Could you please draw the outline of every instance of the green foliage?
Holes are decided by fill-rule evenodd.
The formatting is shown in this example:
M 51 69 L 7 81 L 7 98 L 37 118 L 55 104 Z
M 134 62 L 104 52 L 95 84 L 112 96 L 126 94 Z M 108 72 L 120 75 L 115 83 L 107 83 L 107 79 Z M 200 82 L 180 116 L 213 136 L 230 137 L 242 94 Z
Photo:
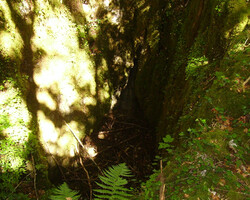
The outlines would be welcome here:
M 220 107 L 216 107 L 214 112 L 217 113 L 216 119 L 217 126 L 209 124 L 206 119 L 198 118 L 194 127 L 190 127 L 187 131 L 179 133 L 180 139 L 180 145 L 175 150 L 173 155 L 170 154 L 162 160 L 167 161 L 162 174 L 159 170 L 155 170 L 154 174 L 150 176 L 149 180 L 141 185 L 143 192 L 140 199 L 159 199 L 159 191 L 161 184 L 159 177 L 164 177 L 166 188 L 166 196 L 170 199 L 182 199 L 191 197 L 194 199 L 206 199 L 214 195 L 222 198 L 237 199 L 245 199 L 248 195 L 247 178 L 246 180 L 247 172 L 245 168 L 247 165 L 247 156 L 249 152 L 249 144 L 245 144 L 249 138 L 243 125 L 239 120 L 235 121 L 233 132 L 227 131 L 232 129 L 229 124 L 227 128 L 223 127 L 229 122 L 227 116 L 225 116 L 226 110 Z M 162 147 L 169 148 L 167 144 L 173 141 L 173 139 L 170 135 L 166 135 L 160 145 Z
M 216 73 L 215 71 L 215 75 L 217 79 L 216 80 L 214 83 L 216 84 L 216 83 L 220 86 L 222 87 L 225 86 L 225 85 L 230 83 L 231 82 L 228 77 L 225 76 L 223 72 L 221 72 L 217 71 Z
M 108 168 L 108 170 L 104 171 L 104 176 L 99 177 L 102 182 L 103 183 L 98 183 L 96 184 L 102 188 L 100 189 L 93 190 L 96 192 L 95 195 L 98 198 L 94 198 L 97 199 L 95 200 L 102 199 L 116 200 L 114 199 L 123 200 L 129 200 L 132 195 L 130 194 L 131 190 L 124 187 L 128 182 L 127 180 L 122 177 L 131 177 L 130 171 L 126 165 L 127 164 L 124 163 L 114 166 Z
M 200 57 L 191 57 L 188 62 L 188 64 L 186 68 L 186 70 L 187 78 L 191 76 L 198 76 L 199 72 L 198 73 L 198 68 L 207 64 L 208 63 L 208 59 L 204 56 Z
M 5 200 L 5 199 L 8 200 L 30 200 L 30 199 L 27 195 L 20 193 L 14 194 L 16 193 L 9 193 L 11 194 L 7 194 L 4 196 L 0 196 L 0 199 L 4 199 Z
M 219 0 L 216 6 L 215 5 L 215 10 L 218 15 L 220 16 L 222 13 L 225 6 L 226 0 Z
M 87 35 L 88 29 L 88 25 L 77 25 L 78 36 L 79 38 L 80 46 L 81 48 L 88 47 L 88 43 L 87 39 L 88 33 Z
M 7 114 L 1 114 L 0 117 L 0 136 L 2 136 L 2 131 L 10 126 L 10 122 Z
M 174 137 L 173 139 L 170 135 L 166 135 L 163 139 L 163 142 L 160 142 L 159 145 L 158 149 L 164 149 L 168 152 L 171 153 L 172 151 L 171 147 L 172 149 L 173 146 L 168 143 L 172 143 L 174 141 Z
M 3 89 L 0 93 L 1 102 L 0 103 L 0 159 L 0 199 L 6 199 L 8 196 L 9 200 L 13 195 L 13 199 L 19 199 L 15 196 L 20 196 L 20 200 L 22 196 L 26 195 L 16 194 L 16 189 L 20 186 L 21 178 L 25 177 L 25 181 L 30 181 L 31 177 L 26 174 L 32 173 L 32 169 L 27 167 L 32 154 L 34 158 L 37 172 L 43 171 L 42 175 L 45 171 L 45 165 L 42 164 L 41 159 L 38 155 L 39 144 L 36 136 L 36 132 L 29 127 L 30 123 L 30 115 L 24 102 L 22 99 L 20 90 L 15 88 L 15 82 L 9 80 L 4 82 Z
M 159 175 L 159 170 L 154 170 L 154 173 L 151 175 L 150 175 L 149 179 L 145 182 L 141 184 L 141 188 L 143 192 L 143 197 L 138 199 L 145 199 L 150 200 L 159 199 L 159 193 L 157 192 L 159 189 L 161 185 L 161 182 L 156 180 Z
M 11 126 L 10 121 L 7 115 L 4 113 L 4 114 L 0 115 L 0 132 L 1 136 L 0 145 L 0 170 L 1 168 L 0 179 L 1 182 L 0 187 L 0 198 L 6 198 L 9 194 L 9 192 L 13 192 L 14 190 L 14 185 L 17 184 L 20 178 L 25 171 L 24 166 L 25 161 L 23 157 L 23 152 L 19 145 L 11 138 L 4 138 L 3 131 Z
M 199 77 L 200 80 L 202 75 L 201 71 L 205 69 L 203 69 L 208 63 L 208 59 L 204 54 L 205 38 L 205 34 L 200 33 L 195 40 L 195 41 L 189 52 L 187 65 L 186 68 L 186 79 L 190 78 L 191 77 Z
M 77 194 L 79 193 L 75 191 L 70 189 L 67 184 L 67 183 L 64 182 L 62 185 L 57 188 L 52 189 L 52 191 L 50 191 L 54 194 L 50 195 L 50 199 L 53 200 L 64 200 L 62 199 L 69 200 L 67 199 L 74 200 L 78 200 L 80 197 L 81 196 Z

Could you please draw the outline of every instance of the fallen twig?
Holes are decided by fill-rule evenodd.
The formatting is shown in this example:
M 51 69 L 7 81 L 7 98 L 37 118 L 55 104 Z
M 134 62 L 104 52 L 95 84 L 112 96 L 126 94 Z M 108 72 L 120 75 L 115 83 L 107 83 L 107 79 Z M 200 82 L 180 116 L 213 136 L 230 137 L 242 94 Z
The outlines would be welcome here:
M 25 176 L 17 185 L 11 193 L 12 195 L 16 190 L 22 183 L 26 178 L 32 174 L 32 172 L 31 172 Z M 10 198 L 8 197 L 6 200 L 7 200 Z
M 160 160 L 160 168 L 161 172 L 159 176 L 160 176 L 159 179 L 159 181 L 161 182 L 160 193 L 159 191 L 160 200 L 165 200 L 165 187 L 166 187 L 165 183 L 165 179 L 163 171 L 162 162 L 162 160 Z
M 90 178 L 89 174 L 82 161 L 81 155 L 80 157 L 80 163 L 82 167 L 86 174 L 88 181 L 88 183 L 90 191 L 90 200 L 92 200 L 92 194 L 93 196 L 92 191 L 92 187 Z
M 249 76 L 246 81 L 244 81 L 242 85 L 243 89 L 243 92 L 245 92 L 245 86 L 250 80 L 250 76 Z
M 102 173 L 102 170 L 100 168 L 89 153 L 88 152 L 87 148 L 85 147 L 77 136 L 71 128 L 66 121 L 64 121 L 66 125 L 69 129 L 75 138 L 83 149 L 84 149 L 88 156 L 96 166 L 101 173 Z

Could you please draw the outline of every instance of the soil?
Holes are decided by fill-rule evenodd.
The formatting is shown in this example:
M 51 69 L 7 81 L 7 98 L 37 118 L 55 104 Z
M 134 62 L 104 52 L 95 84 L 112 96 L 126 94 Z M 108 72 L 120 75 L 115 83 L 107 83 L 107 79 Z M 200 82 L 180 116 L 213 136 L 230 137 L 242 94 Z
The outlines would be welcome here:
M 79 159 L 85 159 L 84 162 L 79 161 L 82 166 L 69 170 L 69 169 L 64 174 L 65 181 L 68 183 L 72 183 L 73 188 L 82 192 L 82 196 L 86 197 L 90 200 L 90 189 L 96 188 L 95 180 L 96 182 L 100 174 L 100 170 L 104 170 L 113 165 L 122 163 L 126 163 L 133 175 L 132 179 L 129 182 L 128 186 L 135 188 L 139 187 L 139 181 L 145 181 L 148 175 L 152 173 L 152 164 L 155 154 L 155 138 L 153 137 L 152 130 L 148 127 L 146 122 L 142 120 L 130 118 L 124 115 L 111 113 L 104 118 L 102 125 L 99 130 L 94 133 L 89 137 L 85 137 L 85 144 L 89 144 L 96 147 L 98 153 L 94 160 L 95 164 L 91 159 L 81 158 Z M 86 170 L 82 170 L 84 165 Z M 132 180 L 135 179 L 136 183 Z

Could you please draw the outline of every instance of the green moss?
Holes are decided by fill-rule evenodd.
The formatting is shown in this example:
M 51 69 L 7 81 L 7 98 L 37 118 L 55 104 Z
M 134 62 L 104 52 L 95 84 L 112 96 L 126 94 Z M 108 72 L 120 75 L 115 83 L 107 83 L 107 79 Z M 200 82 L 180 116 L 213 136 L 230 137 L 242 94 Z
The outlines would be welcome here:
M 201 136 L 204 141 L 204 145 L 205 151 L 206 152 L 211 156 L 216 155 L 221 159 L 223 159 L 225 155 L 229 154 L 228 149 L 228 141 L 226 138 L 227 133 L 225 131 L 218 129 L 216 130 L 215 130 L 205 133 Z
M 196 19 L 198 11 L 201 8 L 197 0 L 188 6 L 190 13 L 184 23 L 184 27 L 181 31 L 178 44 L 172 56 L 173 61 L 166 74 L 168 74 L 165 88 L 163 107 L 158 125 L 157 134 L 159 138 L 168 134 L 175 138 L 176 149 L 171 153 L 167 152 L 161 152 L 161 159 L 165 162 L 164 175 L 166 187 L 166 196 L 170 199 L 181 199 L 185 198 L 194 199 L 202 199 L 209 198 L 213 195 L 231 199 L 242 199 L 246 197 L 247 190 L 245 186 L 246 180 L 243 172 L 239 170 L 241 165 L 245 166 L 248 161 L 247 154 L 249 147 L 247 143 L 249 134 L 247 127 L 246 116 L 249 112 L 249 104 L 248 100 L 249 92 L 248 88 L 243 85 L 249 76 L 249 48 L 246 44 L 249 33 L 245 29 L 247 23 L 246 1 L 210 1 L 205 3 L 200 18 Z M 153 188 L 151 199 L 157 198 L 158 190 Z M 179 77 L 184 75 L 182 69 L 186 67 L 186 82 Z M 197 124 L 196 119 L 206 119 L 204 124 Z M 150 99 L 151 93 L 142 94 Z M 149 179 L 150 184 L 154 182 Z

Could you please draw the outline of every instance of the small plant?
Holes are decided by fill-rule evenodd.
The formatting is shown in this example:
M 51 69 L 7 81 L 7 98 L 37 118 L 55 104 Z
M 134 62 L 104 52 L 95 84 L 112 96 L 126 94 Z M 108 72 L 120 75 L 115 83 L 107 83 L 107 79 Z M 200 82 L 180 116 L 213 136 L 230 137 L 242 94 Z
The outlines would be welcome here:
M 174 139 L 174 137 L 173 139 L 170 135 L 166 135 L 163 139 L 163 142 L 160 142 L 159 145 L 159 149 L 164 149 L 169 153 L 173 152 L 172 151 L 172 147 L 174 147 L 168 143 L 172 143 Z
M 128 182 L 127 180 L 122 177 L 131 177 L 130 171 L 126 165 L 127 164 L 124 163 L 114 166 L 108 168 L 108 170 L 104 171 L 104 176 L 99 176 L 100 180 L 104 183 L 100 183 L 96 182 L 99 187 L 100 185 L 101 189 L 99 189 L 93 190 L 96 192 L 95 196 L 96 196 L 95 200 L 101 200 L 105 199 L 112 200 L 118 199 L 129 200 L 132 195 L 130 194 L 131 190 L 124 187 Z
M 220 0 L 216 6 L 215 5 L 215 10 L 220 17 L 223 11 L 223 9 L 225 6 L 226 1 L 225 0 L 221 0 L 221 2 Z
M 204 56 L 200 56 L 202 57 L 190 57 L 188 61 L 188 63 L 186 69 L 187 78 L 194 76 L 196 76 L 200 75 L 200 72 L 198 70 L 199 68 L 208 64 L 208 59 Z
M 159 199 L 159 193 L 157 192 L 161 186 L 161 183 L 158 177 L 159 177 L 160 173 L 160 170 L 154 170 L 154 172 L 149 178 L 146 182 L 142 183 L 141 186 L 143 190 L 143 199 L 151 200 L 155 199 Z
M 69 200 L 78 200 L 80 197 L 81 196 L 77 194 L 79 193 L 75 191 L 70 189 L 67 184 L 67 183 L 64 182 L 61 186 L 58 187 L 60 188 L 56 188 L 52 189 L 53 196 L 52 194 L 50 197 L 50 199 L 53 200 L 64 200 L 62 199 Z
M 215 75 L 217 79 L 215 82 L 216 83 L 220 86 L 222 87 L 230 83 L 231 82 L 228 77 L 225 76 L 223 72 L 217 72 L 219 71 L 215 72 Z

